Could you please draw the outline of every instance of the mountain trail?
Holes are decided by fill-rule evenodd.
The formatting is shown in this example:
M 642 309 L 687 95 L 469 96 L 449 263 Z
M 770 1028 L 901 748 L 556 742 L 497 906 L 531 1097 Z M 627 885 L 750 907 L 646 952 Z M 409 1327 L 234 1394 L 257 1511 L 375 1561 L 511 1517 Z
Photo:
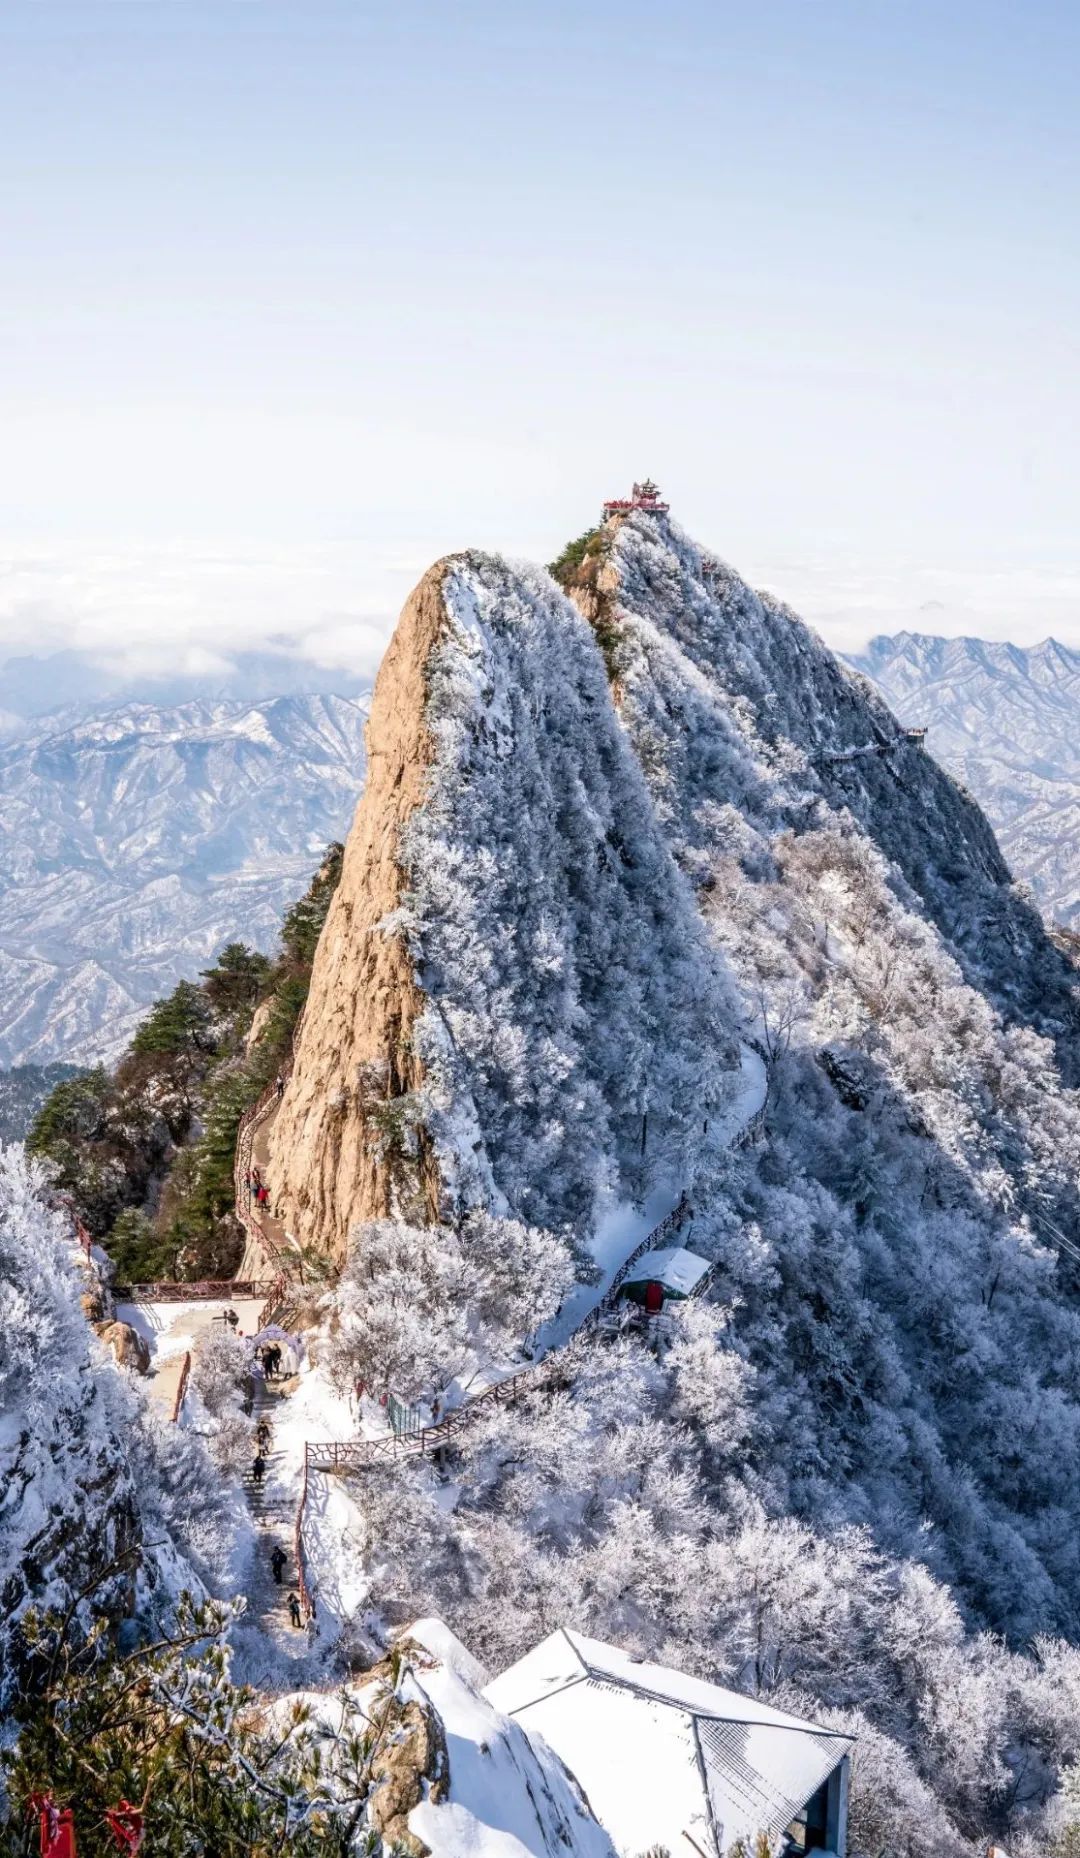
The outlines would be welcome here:
M 255 1527 L 256 1549 L 248 1596 L 247 1619 L 277 1650 L 292 1660 L 306 1657 L 312 1648 L 307 1629 L 295 1627 L 290 1620 L 288 1597 L 297 1592 L 294 1531 L 298 1495 L 287 1475 L 286 1457 L 272 1435 L 269 1449 L 263 1454 L 266 1466 L 263 1482 L 257 1484 L 250 1472 L 245 1480 L 245 1494 Z M 258 1378 L 251 1415 L 256 1424 L 265 1417 L 273 1429 L 277 1412 L 292 1390 L 293 1383 L 270 1383 Z M 280 1583 L 274 1579 L 272 1558 L 276 1547 L 287 1556 Z
M 270 1270 L 276 1270 L 275 1256 L 287 1246 L 287 1240 L 284 1225 L 274 1212 L 276 1197 L 271 1189 L 271 1201 L 265 1209 L 257 1213 L 252 1205 L 253 1225 L 243 1220 L 241 1206 L 236 1209 L 247 1231 L 247 1240 L 243 1256 L 237 1271 L 238 1277 L 262 1278 Z M 261 1117 L 255 1128 L 252 1146 L 252 1165 L 258 1168 L 261 1178 L 269 1185 L 271 1181 L 271 1135 L 281 1106 L 275 1104 L 268 1114 Z

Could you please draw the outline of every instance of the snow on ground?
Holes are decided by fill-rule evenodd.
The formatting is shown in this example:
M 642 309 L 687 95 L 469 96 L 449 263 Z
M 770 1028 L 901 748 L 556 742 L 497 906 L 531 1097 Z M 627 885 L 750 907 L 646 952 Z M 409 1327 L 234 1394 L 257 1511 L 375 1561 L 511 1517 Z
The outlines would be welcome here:
M 304 1538 L 309 1572 L 316 1595 L 321 1638 L 326 1643 L 336 1637 L 342 1623 L 362 1605 L 367 1591 L 354 1497 L 337 1476 L 318 1472 L 309 1480 L 304 1522 Z M 281 1453 L 278 1476 L 293 1492 L 298 1503 L 302 1483 L 306 1442 L 346 1442 L 357 1437 L 357 1424 L 351 1403 L 331 1386 L 323 1367 L 303 1363 L 295 1389 L 275 1410 L 274 1449 Z
M 534 1741 L 490 1704 L 481 1693 L 486 1674 L 441 1620 L 420 1620 L 405 1636 L 423 1647 L 429 1658 L 412 1664 L 411 1679 L 436 1708 L 445 1728 L 449 1763 L 449 1798 L 439 1806 L 426 1799 L 409 1814 L 409 1829 L 439 1858 L 614 1858 L 612 1842 L 592 1816 L 578 1788 L 563 1765 L 539 1738 Z
M 227 1309 L 235 1310 L 239 1319 L 237 1333 L 242 1336 L 254 1334 L 263 1300 L 242 1300 L 233 1301 L 202 1300 L 185 1303 L 116 1303 L 116 1318 L 130 1325 L 149 1345 L 153 1363 L 160 1363 L 172 1355 L 182 1353 L 191 1347 L 196 1336 L 222 1321 Z
M 607 1291 L 615 1275 L 645 1237 L 678 1205 L 683 1183 L 674 1185 L 669 1181 L 655 1188 L 640 1210 L 625 1202 L 614 1204 L 600 1221 L 590 1241 L 589 1250 L 601 1274 L 600 1282 L 592 1285 L 578 1284 L 571 1290 L 556 1316 L 540 1328 L 532 1342 L 536 1355 L 564 1345 Z M 767 1068 L 758 1053 L 748 1046 L 741 1047 L 740 1079 L 726 1113 L 720 1139 L 731 1143 L 764 1107 L 767 1090 Z M 690 1223 L 681 1235 L 685 1240 L 691 1228 Z
M 767 1068 L 759 1053 L 745 1044 L 741 1049 L 741 1079 L 726 1115 L 724 1132 L 728 1141 L 732 1141 L 764 1107 L 768 1084 Z
M 539 1329 L 533 1340 L 534 1352 L 538 1355 L 565 1344 L 604 1295 L 621 1266 L 641 1242 L 677 1206 L 681 1190 L 667 1183 L 652 1192 L 641 1209 L 623 1201 L 614 1205 L 600 1221 L 590 1241 L 590 1252 L 601 1274 L 599 1283 L 574 1285 L 556 1315 Z

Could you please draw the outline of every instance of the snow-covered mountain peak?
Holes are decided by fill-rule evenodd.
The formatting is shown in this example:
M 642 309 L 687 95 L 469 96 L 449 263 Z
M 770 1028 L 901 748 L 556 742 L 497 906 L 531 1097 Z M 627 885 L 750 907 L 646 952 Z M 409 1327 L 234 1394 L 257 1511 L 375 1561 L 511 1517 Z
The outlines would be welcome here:
M 471 552 L 430 569 L 404 610 L 375 687 L 369 729 L 371 773 L 346 850 L 343 875 L 318 952 L 296 1060 L 279 1121 L 282 1158 L 276 1184 L 295 1232 L 339 1254 L 355 1221 L 387 1214 L 401 1191 L 357 1080 L 381 1075 L 423 1122 L 419 1156 L 427 1205 L 459 1208 L 482 1203 L 547 1226 L 587 1219 L 606 1193 L 638 1195 L 655 1166 L 647 1139 L 680 1180 L 701 1123 L 717 1117 L 735 1082 L 734 1006 L 720 961 L 702 933 L 690 890 L 670 856 L 638 767 L 612 708 L 604 664 L 591 630 L 546 574 Z

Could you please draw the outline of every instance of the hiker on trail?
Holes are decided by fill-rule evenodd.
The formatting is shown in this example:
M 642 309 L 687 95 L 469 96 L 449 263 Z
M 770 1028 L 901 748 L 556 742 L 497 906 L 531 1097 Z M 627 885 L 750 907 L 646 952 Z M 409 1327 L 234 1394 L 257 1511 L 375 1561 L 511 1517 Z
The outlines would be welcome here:
M 280 1585 L 282 1581 L 282 1574 L 287 1562 L 287 1555 L 279 1544 L 275 1544 L 270 1557 L 275 1583 Z
M 279 1101 L 283 1098 L 285 1087 L 285 1079 L 282 1073 L 279 1072 L 275 1080 L 277 1096 Z
M 275 1344 L 269 1348 L 266 1355 L 268 1378 L 278 1378 L 282 1352 L 279 1345 Z
M 254 1194 L 255 1186 L 255 1179 L 253 1170 L 249 1167 L 246 1177 L 246 1184 L 249 1198 Z
M 237 1313 L 234 1309 L 230 1308 L 225 1311 L 225 1321 L 235 1333 L 239 1322 L 239 1318 Z
M 269 1421 L 264 1418 L 259 1421 L 256 1431 L 256 1439 L 260 1452 L 266 1452 L 269 1448 L 271 1441 L 272 1433 Z
M 253 1482 L 257 1485 L 261 1485 L 266 1467 L 266 1463 L 260 1452 L 255 1458 L 252 1467 L 252 1474 Z
M 299 1599 L 297 1593 L 291 1592 L 288 1598 L 288 1606 L 292 1625 L 297 1629 L 301 1629 L 303 1622 Z

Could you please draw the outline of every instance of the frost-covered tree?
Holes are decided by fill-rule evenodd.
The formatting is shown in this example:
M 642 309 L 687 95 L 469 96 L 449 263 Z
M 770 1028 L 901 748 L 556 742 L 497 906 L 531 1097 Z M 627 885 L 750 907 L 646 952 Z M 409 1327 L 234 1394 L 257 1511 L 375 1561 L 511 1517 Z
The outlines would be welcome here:
M 573 1265 L 566 1245 L 553 1233 L 475 1209 L 457 1226 L 418 1227 L 393 1219 L 368 1222 L 354 1233 L 348 1263 L 333 1297 L 334 1317 L 328 1350 L 332 1371 L 341 1386 L 350 1386 L 358 1377 L 375 1393 L 393 1391 L 411 1398 L 442 1392 L 456 1376 L 469 1374 L 480 1361 L 520 1345 L 525 1335 L 554 1313 L 573 1278 Z
M 142 1533 L 135 1489 L 124 1451 L 118 1413 L 109 1397 L 110 1385 L 119 1393 L 119 1379 L 108 1376 L 77 1302 L 81 1287 L 63 1217 L 46 1209 L 40 1198 L 41 1178 L 13 1147 L 0 1149 L 0 1507 L 0 1590 L 4 1599 L 0 1646 L 0 1686 L 10 1686 L 25 1657 L 20 1621 L 30 1607 L 71 1605 L 85 1587 L 94 1591 L 94 1604 L 115 1621 L 132 1607 Z M 79 1606 L 80 1626 L 90 1628 L 90 1601 Z
M 545 576 L 484 555 L 454 560 L 443 584 L 448 632 L 429 669 L 426 722 L 435 746 L 428 798 L 406 832 L 402 854 L 409 886 L 408 938 L 429 1003 L 416 1038 L 430 1081 L 429 1121 L 449 1182 L 464 1206 L 479 1204 L 555 1230 L 583 1230 L 602 1195 L 613 1189 L 635 1197 L 654 1179 L 659 1154 L 677 1176 L 689 1146 L 730 1097 L 736 1011 L 722 959 L 702 931 L 690 891 L 658 829 L 643 778 L 611 707 L 603 665 L 588 628 Z
M 0 1149 L 0 1577 L 5 1612 L 0 1641 L 0 1691 L 16 1681 L 28 1663 L 22 1621 L 27 1612 L 71 1611 L 70 1630 L 85 1637 L 99 1615 L 117 1626 L 124 1618 L 166 1616 L 181 1585 L 222 1581 L 228 1570 L 236 1527 L 235 1498 L 222 1488 L 200 1441 L 180 1428 L 166 1425 L 139 1389 L 129 1384 L 94 1338 L 79 1306 L 83 1282 L 66 1215 L 49 1210 L 41 1199 L 42 1176 L 18 1149 Z
M 273 1713 L 264 1699 L 231 1681 L 226 1609 L 195 1606 L 184 1598 L 168 1635 L 119 1657 L 96 1628 L 88 1642 L 46 1618 L 28 1621 L 28 1632 L 47 1652 L 45 1681 L 15 1700 L 18 1741 L 6 1750 L 8 1831 L 17 1838 L 33 1796 L 41 1791 L 71 1806 L 79 1849 L 104 1850 L 113 1844 L 106 1817 L 123 1801 L 138 1804 L 139 1824 L 126 1823 L 155 1852 L 186 1858 L 193 1852 L 288 1850 L 292 1854 L 393 1853 L 361 1829 L 378 1752 L 391 1739 L 400 1714 L 392 1691 L 385 1691 L 367 1713 L 343 1703 L 337 1730 L 328 1729 L 302 1700 Z

